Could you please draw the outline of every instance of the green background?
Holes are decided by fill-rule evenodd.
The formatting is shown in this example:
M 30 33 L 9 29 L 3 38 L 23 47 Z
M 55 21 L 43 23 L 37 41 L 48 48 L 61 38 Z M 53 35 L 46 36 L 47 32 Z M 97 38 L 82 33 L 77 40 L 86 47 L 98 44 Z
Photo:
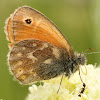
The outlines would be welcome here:
M 99 5 L 100 7 L 100 2 L 99 0 L 95 0 L 95 2 L 94 2 L 91 0 L 0 0 L 0 99 L 7 100 L 24 100 L 28 93 L 28 86 L 24 86 L 19 84 L 18 82 L 14 81 L 13 76 L 9 73 L 7 61 L 7 55 L 9 51 L 8 46 L 8 42 L 6 39 L 6 37 L 4 31 L 5 20 L 10 16 L 10 14 L 14 12 L 14 10 L 21 6 L 26 5 L 36 9 L 43 13 L 50 19 L 54 22 L 66 37 L 72 46 L 75 51 L 81 52 L 86 50 L 89 48 L 93 48 L 95 52 L 96 51 L 100 51 L 100 10 Z M 89 64 L 93 64 L 97 63 L 98 66 L 100 63 L 100 54 L 90 54 L 92 55 L 87 55 L 88 63 Z

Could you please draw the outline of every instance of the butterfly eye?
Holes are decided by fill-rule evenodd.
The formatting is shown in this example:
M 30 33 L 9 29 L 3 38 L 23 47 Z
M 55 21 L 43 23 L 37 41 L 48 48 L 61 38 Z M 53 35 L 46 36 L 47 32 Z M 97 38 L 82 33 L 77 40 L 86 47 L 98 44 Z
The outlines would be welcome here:
M 32 22 L 32 20 L 31 19 L 27 19 L 24 21 L 28 24 L 31 24 Z
M 80 56 L 78 59 L 78 63 L 79 61 L 81 64 L 82 58 Z

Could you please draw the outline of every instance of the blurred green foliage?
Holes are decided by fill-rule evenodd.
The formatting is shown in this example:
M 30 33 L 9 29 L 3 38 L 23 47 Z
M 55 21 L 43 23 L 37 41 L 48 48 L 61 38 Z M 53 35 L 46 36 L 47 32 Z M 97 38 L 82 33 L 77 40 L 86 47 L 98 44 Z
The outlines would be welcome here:
M 100 51 L 100 9 L 99 4 L 100 4 L 99 0 L 94 1 L 90 0 L 0 0 L 0 99 L 7 100 L 24 100 L 28 93 L 28 86 L 24 86 L 15 81 L 13 81 L 13 76 L 9 73 L 7 61 L 8 47 L 8 42 L 6 39 L 6 37 L 4 31 L 5 20 L 10 16 L 10 14 L 14 12 L 14 10 L 21 6 L 26 5 L 36 9 L 43 13 L 50 19 L 54 22 L 66 37 L 72 46 L 75 51 L 81 52 L 86 50 L 89 48 L 93 48 L 95 52 L 96 51 Z M 88 60 L 88 64 L 96 64 L 94 63 L 100 64 L 100 54 L 90 54 L 92 55 L 87 55 Z

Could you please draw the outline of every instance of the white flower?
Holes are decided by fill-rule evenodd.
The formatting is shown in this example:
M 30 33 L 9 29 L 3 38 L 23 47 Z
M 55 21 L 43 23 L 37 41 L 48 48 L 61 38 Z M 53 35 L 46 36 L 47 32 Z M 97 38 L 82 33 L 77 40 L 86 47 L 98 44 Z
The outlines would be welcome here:
M 82 70 L 81 71 L 81 76 L 84 83 L 85 81 L 86 86 L 85 90 L 83 94 L 82 93 L 80 98 L 78 95 L 80 92 L 82 87 L 82 83 L 79 76 L 79 72 L 78 71 L 74 74 L 68 79 L 68 78 L 64 76 L 62 82 L 61 86 L 60 87 L 59 93 L 57 95 L 57 93 L 61 79 L 61 76 L 45 81 L 43 81 L 44 83 L 43 87 L 42 85 L 37 86 L 35 85 L 30 86 L 29 89 L 30 92 L 27 97 L 26 100 L 100 100 L 100 68 L 96 68 L 92 65 L 87 65 L 85 66 L 81 66 Z M 87 74 L 85 76 L 85 74 L 87 70 Z

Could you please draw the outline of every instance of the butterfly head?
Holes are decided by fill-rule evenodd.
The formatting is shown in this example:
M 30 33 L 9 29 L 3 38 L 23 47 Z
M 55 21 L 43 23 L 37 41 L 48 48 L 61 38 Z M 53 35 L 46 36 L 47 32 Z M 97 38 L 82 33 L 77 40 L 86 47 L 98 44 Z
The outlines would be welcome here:
M 69 77 L 73 74 L 71 73 L 75 73 L 78 69 L 79 70 L 80 65 L 85 65 L 87 60 L 86 61 L 86 57 L 85 54 L 81 54 L 76 52 L 74 52 L 74 54 L 70 60 L 68 61 L 66 61 L 65 70 L 65 75 Z
M 86 56 L 84 55 L 86 54 L 76 53 L 75 51 L 74 55 L 75 55 L 76 62 L 78 65 L 82 65 L 86 64 L 87 60 Z

